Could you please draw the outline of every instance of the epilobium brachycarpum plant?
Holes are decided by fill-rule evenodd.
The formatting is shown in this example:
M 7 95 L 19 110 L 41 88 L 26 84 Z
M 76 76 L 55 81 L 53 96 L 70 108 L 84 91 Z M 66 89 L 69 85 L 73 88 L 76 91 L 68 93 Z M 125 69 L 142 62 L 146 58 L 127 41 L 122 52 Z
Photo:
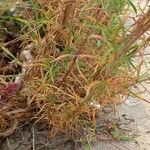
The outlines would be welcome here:
M 25 50 L 26 45 L 32 45 L 30 51 L 34 59 L 26 65 L 27 68 L 26 73 L 23 77 L 23 81 L 20 90 L 17 94 L 10 97 L 9 94 L 4 96 L 7 100 L 3 98 L 5 105 L 1 106 L 1 116 L 4 121 L 0 123 L 1 130 L 7 128 L 6 122 L 7 118 L 12 118 L 16 122 L 20 122 L 30 118 L 38 122 L 48 123 L 50 130 L 49 135 L 52 137 L 60 133 L 64 133 L 73 138 L 76 136 L 82 136 L 84 129 L 94 127 L 97 112 L 94 103 L 100 104 L 101 107 L 109 103 L 114 104 L 114 108 L 124 95 L 129 95 L 130 88 L 141 80 L 141 75 L 138 67 L 134 66 L 132 61 L 136 53 L 140 53 L 142 48 L 148 44 L 149 38 L 145 39 L 144 34 L 150 29 L 150 10 L 140 15 L 133 25 L 129 27 L 124 26 L 128 17 L 126 12 L 131 8 L 136 15 L 136 8 L 131 0 L 66 0 L 62 1 L 58 0 L 51 1 L 45 0 L 31 0 L 27 1 L 19 0 L 13 10 L 9 11 L 9 4 L 0 16 L 1 21 L 0 23 L 1 27 L 9 36 L 13 31 L 17 32 L 16 37 L 13 36 L 11 40 L 2 39 L 1 44 L 1 53 L 7 53 L 12 59 L 13 48 L 10 43 L 16 42 L 18 45 L 19 52 L 15 53 L 13 59 L 23 62 L 24 60 L 21 56 L 21 51 Z M 9 81 L 13 81 L 15 74 L 9 75 L 2 71 L 1 80 L 3 85 Z M 137 40 L 141 41 L 140 46 L 136 42 Z M 21 63 L 19 66 L 24 67 Z

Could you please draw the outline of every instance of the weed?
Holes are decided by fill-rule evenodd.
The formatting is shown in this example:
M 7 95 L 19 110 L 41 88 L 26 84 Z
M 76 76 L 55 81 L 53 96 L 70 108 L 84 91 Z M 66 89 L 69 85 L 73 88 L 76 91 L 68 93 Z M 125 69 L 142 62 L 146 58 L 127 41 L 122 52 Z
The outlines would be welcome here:
M 20 0 L 19 6 L 23 15 L 17 16 L 7 13 L 7 17 L 0 13 L 0 21 L 18 23 L 21 29 L 17 28 L 18 34 L 16 40 L 21 40 L 20 48 L 23 50 L 25 46 L 31 43 L 35 46 L 35 49 L 30 49 L 34 59 L 29 65 L 31 69 L 26 72 L 23 85 L 21 90 L 13 99 L 8 101 L 9 103 L 7 111 L 5 113 L 10 109 L 18 109 L 25 105 L 28 111 L 18 114 L 19 113 L 13 114 L 13 117 L 21 121 L 26 120 L 25 116 L 30 117 L 37 122 L 44 122 L 48 123 L 50 129 L 49 133 L 49 137 L 53 137 L 57 134 L 64 133 L 73 139 L 84 136 L 85 122 L 91 129 L 96 119 L 96 109 L 89 104 L 96 101 L 102 106 L 112 102 L 115 106 L 120 101 L 121 95 L 128 95 L 130 87 L 136 84 L 139 80 L 139 76 L 137 76 L 138 69 L 133 64 L 133 58 L 136 53 L 140 52 L 141 48 L 148 42 L 144 39 L 141 47 L 135 43 L 150 27 L 149 11 L 140 17 L 130 31 L 125 26 L 124 16 L 129 7 L 133 8 L 136 14 L 136 8 L 130 0 L 93 0 L 89 2 L 85 0 L 59 1 L 60 0 L 52 1 L 34 0 L 24 1 Z M 0 44 L 0 50 L 4 52 L 8 56 L 12 57 L 16 62 L 17 64 L 22 65 L 22 61 L 18 55 L 14 56 L 13 55 L 7 47 L 11 41 L 5 42 L 4 38 Z M 129 139 L 120 134 L 118 130 L 112 131 L 112 136 L 118 139 L 122 139 L 126 140 Z M 6 30 L 4 24 L 0 23 L 2 29 Z M 2 77 L 8 79 L 9 77 L 4 74 Z M 5 8 L 0 8 L 4 10 Z
M 116 128 L 114 128 L 111 132 L 112 137 L 117 140 L 122 141 L 133 141 L 133 138 L 130 137 L 124 133 L 122 133 L 122 131 Z

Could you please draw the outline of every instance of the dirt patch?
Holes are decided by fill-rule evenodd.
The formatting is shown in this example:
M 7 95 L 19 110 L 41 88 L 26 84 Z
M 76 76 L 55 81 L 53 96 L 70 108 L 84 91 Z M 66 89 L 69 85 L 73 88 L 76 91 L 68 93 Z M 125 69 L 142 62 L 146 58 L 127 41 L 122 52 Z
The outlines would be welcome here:
M 56 150 L 66 149 L 64 150 L 71 150 L 75 149 L 75 145 L 73 141 L 67 139 L 64 135 L 58 136 L 56 136 L 53 140 L 49 140 L 47 136 L 48 129 L 47 131 L 46 129 L 47 127 L 42 126 L 44 125 L 37 125 L 33 126 L 33 124 L 27 123 L 17 128 L 13 135 L 12 135 L 6 139 L 0 141 L 1 149 L 2 150 L 29 150 L 33 149 L 40 150 L 46 149 L 45 150 L 51 149 Z

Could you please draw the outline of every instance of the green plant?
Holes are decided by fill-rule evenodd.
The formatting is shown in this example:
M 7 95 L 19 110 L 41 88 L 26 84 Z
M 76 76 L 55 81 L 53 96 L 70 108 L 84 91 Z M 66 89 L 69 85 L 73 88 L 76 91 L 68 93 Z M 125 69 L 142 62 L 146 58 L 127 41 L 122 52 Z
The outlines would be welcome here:
M 131 141 L 134 139 L 124 133 L 120 130 L 115 127 L 113 128 L 115 129 L 112 129 L 111 133 L 110 133 L 114 139 L 121 141 Z
M 140 78 L 138 73 L 139 71 L 133 63 L 133 58 L 136 53 L 140 52 L 142 46 L 144 47 L 148 39 L 143 41 L 142 45 L 138 46 L 135 42 L 149 29 L 150 25 L 149 11 L 136 21 L 140 26 L 137 25 L 133 26 L 131 30 L 124 25 L 126 16 L 124 16 L 129 7 L 133 8 L 136 14 L 137 10 L 130 0 L 93 0 L 89 2 L 85 0 L 69 1 L 60 2 L 59 0 L 53 1 L 29 0 L 29 6 L 25 7 L 24 2 L 21 0 L 22 11 L 25 14 L 21 16 L 1 16 L 2 19 L 16 22 L 20 24 L 21 28 L 18 38 L 22 40 L 22 49 L 30 43 L 35 44 L 35 49 L 31 49 L 35 61 L 29 64 L 30 68 L 24 79 L 24 83 L 21 91 L 12 101 L 9 106 L 14 109 L 18 109 L 21 105 L 26 106 L 27 111 L 20 114 L 17 113 L 12 116 L 20 120 L 26 120 L 25 116 L 29 117 L 38 122 L 46 122 L 49 126 L 50 129 L 49 136 L 52 137 L 60 133 L 64 133 L 73 138 L 82 137 L 82 133 L 85 128 L 85 121 L 89 128 L 92 128 L 96 118 L 96 108 L 90 105 L 91 102 L 96 101 L 102 106 L 109 103 L 113 103 L 115 105 L 119 102 L 123 95 L 129 94 L 130 87 L 138 83 Z M 6 48 L 8 43 L 2 43 L 1 49 L 10 55 L 9 51 Z M 115 137 L 123 138 L 117 130 L 111 133 Z

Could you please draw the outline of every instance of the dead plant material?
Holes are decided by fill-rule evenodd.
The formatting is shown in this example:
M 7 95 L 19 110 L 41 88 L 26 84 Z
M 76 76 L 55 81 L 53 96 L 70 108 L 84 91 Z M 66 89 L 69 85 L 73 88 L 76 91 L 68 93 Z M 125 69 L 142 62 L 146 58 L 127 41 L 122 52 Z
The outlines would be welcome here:
M 125 46 L 122 51 L 122 53 L 121 51 L 118 55 L 118 57 L 120 57 L 125 54 L 128 53 L 130 48 L 136 41 L 137 40 L 146 32 L 150 30 L 150 16 L 149 18 L 150 14 L 150 9 L 149 9 L 146 14 L 139 18 L 136 22 L 135 26 L 132 30 L 130 34 L 129 34 L 125 40 L 125 44 L 124 44 Z
M 63 133 L 73 140 L 85 136 L 87 129 L 93 128 L 95 126 L 96 118 L 98 114 L 96 108 L 92 104 L 97 103 L 101 107 L 109 103 L 113 103 L 115 108 L 124 95 L 129 95 L 129 89 L 139 81 L 139 76 L 136 75 L 139 70 L 134 67 L 132 59 L 134 55 L 133 51 L 136 50 L 140 51 L 138 45 L 134 42 L 138 39 L 149 29 L 150 24 L 149 11 L 140 18 L 135 24 L 130 32 L 126 28 L 122 19 L 122 14 L 126 12 L 126 1 L 111 0 L 93 1 L 82 0 L 62 1 L 58 0 L 50 1 L 35 0 L 28 6 L 30 9 L 23 7 L 28 15 L 29 18 L 33 18 L 33 20 L 24 17 L 17 19 L 22 27 L 21 31 L 19 33 L 23 45 L 30 43 L 35 46 L 35 50 L 30 50 L 33 58 L 30 63 L 25 76 L 21 90 L 9 100 L 6 104 L 8 106 L 5 112 L 20 122 L 30 118 L 36 122 L 42 122 L 49 125 L 49 137 L 52 138 L 58 134 Z M 3 128 L 1 129 L 7 129 L 7 125 L 2 121 L 0 124 Z M 41 32 L 44 32 L 45 37 L 41 37 Z M 143 41 L 143 47 L 147 41 Z M 4 111 L 2 106 L 0 111 Z M 14 129 L 17 123 L 14 123 Z M 16 17 L 12 17 L 16 21 Z M 5 75 L 3 75 L 3 81 L 4 80 Z M 3 115 L 1 119 L 5 119 Z M 3 47 L 6 44 L 2 43 Z
M 13 134 L 16 129 L 18 125 L 18 121 L 14 119 L 10 119 L 12 118 L 10 116 L 6 114 L 7 115 L 4 114 L 2 115 L 0 115 L 1 121 L 2 121 L 0 128 L 3 129 L 3 127 L 4 126 L 5 131 L 4 129 L 4 131 L 2 130 L 1 129 L 0 135 L 0 139 L 6 138 L 12 134 Z M 6 130 L 5 128 L 5 125 L 4 125 L 2 126 L 2 122 L 3 124 L 5 123 L 8 127 L 9 126 Z

